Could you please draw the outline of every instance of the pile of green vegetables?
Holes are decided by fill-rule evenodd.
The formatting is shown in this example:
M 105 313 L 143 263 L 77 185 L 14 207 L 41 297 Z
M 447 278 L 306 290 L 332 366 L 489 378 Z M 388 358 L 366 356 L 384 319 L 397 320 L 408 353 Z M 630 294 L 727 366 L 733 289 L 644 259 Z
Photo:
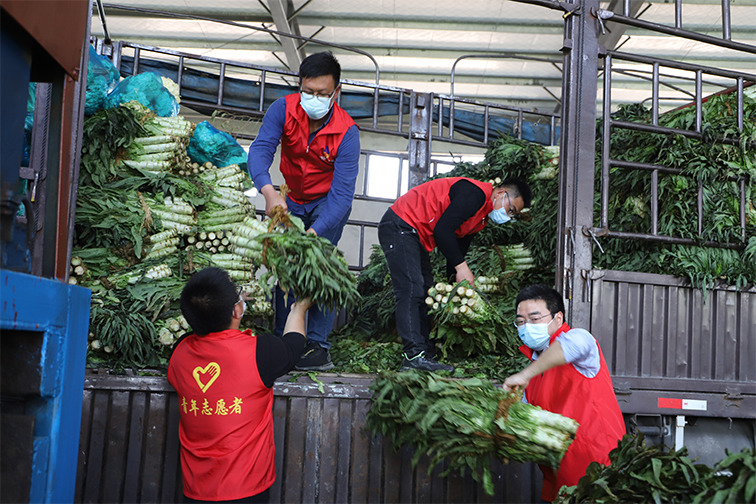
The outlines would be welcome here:
M 663 274 L 687 278 L 693 286 L 705 292 L 718 282 L 742 288 L 756 283 L 756 100 L 744 97 L 744 129 L 738 130 L 734 95 L 713 96 L 703 104 L 703 140 L 615 128 L 611 132 L 610 156 L 614 159 L 662 165 L 681 170 L 679 174 L 659 174 L 659 234 L 701 241 L 701 245 L 683 245 L 602 237 L 593 248 L 593 263 L 595 268 Z M 534 283 L 554 284 L 555 269 L 558 197 L 558 150 L 510 137 L 502 137 L 492 142 L 482 163 L 458 163 L 452 171 L 436 177 L 467 177 L 488 182 L 521 176 L 533 189 L 533 204 L 525 219 L 503 226 L 489 225 L 476 235 L 465 258 L 476 277 L 497 277 L 501 284 L 497 292 L 486 294 L 488 303 L 504 322 L 505 339 L 517 340 L 511 323 L 515 314 L 514 300 L 521 287 Z M 357 284 L 364 301 L 351 323 L 337 331 L 335 341 L 354 339 L 365 344 L 400 341 L 395 329 L 394 303 L 389 272 L 380 248 L 375 246 L 365 269 L 360 273 Z M 650 234 L 651 172 L 616 167 L 610 171 L 609 228 L 616 231 Z M 461 349 L 454 342 L 461 342 L 480 326 L 450 321 L 446 310 L 433 310 L 436 319 L 433 333 L 449 363 L 459 367 L 464 360 L 487 357 L 483 333 Z M 660 114 L 659 125 L 690 130 L 695 120 L 695 106 Z M 651 123 L 651 112 L 641 104 L 620 107 L 613 117 L 618 120 Z M 493 379 L 500 374 L 502 358 L 515 369 L 526 361 L 497 350 L 497 367 L 478 367 L 478 372 Z M 436 251 L 431 256 L 435 282 L 448 282 L 444 258 Z M 601 187 L 601 123 L 597 125 L 596 191 Z M 745 190 L 745 229 L 740 228 L 740 182 Z M 699 183 L 702 187 L 702 229 L 699 237 L 697 195 Z M 523 270 L 507 266 L 517 264 L 522 250 L 528 251 Z M 735 248 L 706 247 L 703 242 L 728 243 Z M 599 227 L 600 209 L 598 199 L 594 209 L 595 225 Z M 382 367 L 368 362 L 365 366 L 374 371 Z
M 687 455 L 687 449 L 671 450 L 662 445 L 647 445 L 641 433 L 632 436 L 627 434 L 609 454 L 611 464 L 607 466 L 594 462 L 589 465 L 585 476 L 581 478 L 576 486 L 561 488 L 557 501 L 562 504 L 593 503 L 621 503 L 625 502 L 648 503 L 675 502 L 710 503 L 752 503 L 756 497 L 756 450 L 746 448 L 737 453 L 726 452 L 727 457 L 712 468 L 702 464 L 695 464 Z
M 413 464 L 417 464 L 422 455 L 430 456 L 430 469 L 445 459 L 448 463 L 442 477 L 457 469 L 462 473 L 469 467 L 474 478 L 482 482 L 484 490 L 491 496 L 494 490 L 489 465 L 491 457 L 522 462 L 531 461 L 557 468 L 579 428 L 574 420 L 522 402 L 520 393 L 506 392 L 489 381 L 476 378 L 461 380 L 445 378 L 433 373 L 413 371 L 380 374 L 371 386 L 373 393 L 371 407 L 366 417 L 367 426 L 374 434 L 389 435 L 396 450 L 406 443 L 414 448 Z
M 84 125 L 81 172 L 77 204 L 70 281 L 92 289 L 88 365 L 115 368 L 164 368 L 175 340 L 190 329 L 181 316 L 177 299 L 191 274 L 208 266 L 222 267 L 250 298 L 243 326 L 267 331 L 272 321 L 270 277 L 279 278 L 283 287 L 295 287 L 295 294 L 329 306 L 353 306 L 359 299 L 355 281 L 339 251 L 326 240 L 305 233 L 301 221 L 284 216 L 277 221 L 260 221 L 243 190 L 253 187 L 247 173 L 237 165 L 221 167 L 193 162 L 186 149 L 192 139 L 193 125 L 180 117 L 160 118 L 135 101 L 111 109 L 101 110 L 86 119 Z M 268 267 L 268 274 L 258 281 L 256 271 L 261 263 Z

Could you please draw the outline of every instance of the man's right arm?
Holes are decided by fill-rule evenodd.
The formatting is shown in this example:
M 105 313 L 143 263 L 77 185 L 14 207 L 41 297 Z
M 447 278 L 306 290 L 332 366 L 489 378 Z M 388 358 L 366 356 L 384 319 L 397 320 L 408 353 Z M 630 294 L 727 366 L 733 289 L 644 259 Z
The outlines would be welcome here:
M 276 150 L 281 139 L 286 116 L 286 103 L 285 98 L 280 98 L 271 105 L 265 115 L 256 139 L 250 146 L 248 157 L 248 166 L 249 172 L 255 186 L 263 195 L 266 201 L 266 213 L 269 213 L 270 209 L 277 204 L 287 207 L 284 199 L 276 192 L 272 184 L 269 170 L 274 158 Z

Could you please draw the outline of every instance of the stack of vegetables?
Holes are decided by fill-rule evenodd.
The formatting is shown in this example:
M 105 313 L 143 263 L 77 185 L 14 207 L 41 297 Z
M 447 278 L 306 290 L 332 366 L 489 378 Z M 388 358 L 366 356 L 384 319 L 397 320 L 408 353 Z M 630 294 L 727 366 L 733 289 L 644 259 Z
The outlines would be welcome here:
M 260 221 L 243 190 L 253 187 L 245 171 L 237 164 L 219 167 L 210 162 L 196 163 L 187 155 L 187 147 L 197 140 L 192 136 L 193 124 L 180 117 L 160 118 L 136 101 L 98 112 L 85 120 L 71 281 L 92 288 L 90 364 L 105 360 L 108 367 L 164 367 L 172 345 L 188 328 L 180 315 L 178 297 L 189 276 L 205 266 L 223 267 L 250 298 L 243 326 L 269 330 L 272 316 L 270 279 L 276 278 L 285 289 L 293 289 L 296 297 L 308 297 L 329 308 L 355 306 L 360 299 L 355 280 L 340 252 L 326 240 L 305 232 L 302 223 L 281 209 L 272 220 Z M 259 280 L 256 273 L 259 265 L 266 265 L 268 272 Z
M 686 447 L 675 451 L 660 445 L 647 445 L 641 433 L 632 436 L 627 434 L 609 454 L 611 464 L 607 466 L 592 462 L 576 486 L 561 488 L 557 502 L 564 504 L 591 503 L 616 503 L 631 502 L 644 503 L 677 502 L 707 503 L 711 502 L 726 503 L 752 503 L 756 497 L 756 449 L 744 449 L 736 454 L 725 451 L 727 457 L 711 468 L 703 464 L 695 464 L 688 456 Z
M 430 456 L 430 469 L 446 459 L 447 463 L 443 476 L 458 468 L 462 472 L 468 467 L 476 480 L 481 481 L 486 492 L 492 496 L 494 490 L 489 465 L 491 456 L 504 460 L 531 461 L 554 467 L 558 466 L 574 438 L 578 425 L 574 420 L 545 411 L 522 401 L 520 394 L 507 392 L 488 381 L 475 378 L 457 381 L 433 374 L 414 371 L 380 374 L 371 387 L 373 394 L 371 407 L 367 415 L 367 426 L 375 434 L 389 435 L 396 450 L 406 443 L 414 447 L 413 465 L 417 463 L 422 455 Z

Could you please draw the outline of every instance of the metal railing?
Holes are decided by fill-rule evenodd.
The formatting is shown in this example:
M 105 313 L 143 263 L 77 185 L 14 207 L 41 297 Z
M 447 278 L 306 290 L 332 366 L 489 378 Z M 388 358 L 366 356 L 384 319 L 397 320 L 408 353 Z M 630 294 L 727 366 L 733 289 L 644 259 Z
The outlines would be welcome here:
M 703 104 L 706 100 L 703 90 L 704 74 L 735 81 L 731 91 L 736 93 L 736 109 L 737 127 L 741 132 L 744 127 L 744 85 L 746 81 L 756 82 L 756 75 L 683 63 L 679 62 L 610 51 L 604 58 L 603 88 L 600 211 L 600 227 L 589 231 L 594 236 L 603 236 L 669 243 L 727 248 L 743 248 L 743 243 L 727 243 L 663 235 L 659 234 L 659 174 L 669 174 L 693 177 L 680 169 L 660 165 L 613 159 L 610 149 L 611 128 L 625 129 L 665 135 L 679 135 L 698 140 L 704 139 L 703 126 Z M 650 218 L 650 233 L 631 233 L 609 229 L 610 173 L 613 167 L 651 172 Z M 651 65 L 652 98 L 650 124 L 646 123 L 616 120 L 612 116 L 612 80 L 613 66 L 616 60 Z M 659 121 L 661 74 L 661 68 L 690 72 L 695 75 L 690 79 L 694 88 L 692 95 L 692 104 L 695 108 L 695 117 L 692 130 L 661 126 Z M 746 233 L 746 186 L 750 179 L 748 176 L 731 176 L 725 178 L 739 185 L 739 218 L 742 238 Z M 699 181 L 697 191 L 698 237 L 702 238 L 704 218 L 703 204 L 704 184 Z M 738 145 L 739 139 L 722 137 L 713 141 Z M 676 76 L 680 80 L 686 77 Z

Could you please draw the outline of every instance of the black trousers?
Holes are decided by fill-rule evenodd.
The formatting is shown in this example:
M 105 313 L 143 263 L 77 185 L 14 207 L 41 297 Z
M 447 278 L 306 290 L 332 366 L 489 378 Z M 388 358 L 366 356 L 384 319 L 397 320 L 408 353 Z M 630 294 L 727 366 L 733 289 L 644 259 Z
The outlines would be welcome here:
M 266 490 L 258 494 L 248 497 L 240 499 L 223 501 L 205 501 L 192 499 L 188 497 L 184 496 L 183 503 L 207 503 L 211 502 L 234 503 L 257 504 L 266 504 L 269 502 L 270 494 L 270 489 L 266 489 Z
M 434 347 L 429 340 L 431 322 L 425 301 L 428 289 L 434 284 L 429 254 L 421 244 L 416 230 L 395 214 L 392 210 L 388 208 L 378 227 L 379 241 L 385 256 L 391 276 L 393 290 L 396 301 L 396 322 L 398 332 L 402 339 L 404 351 L 410 358 L 424 351 L 431 357 L 435 354 Z

